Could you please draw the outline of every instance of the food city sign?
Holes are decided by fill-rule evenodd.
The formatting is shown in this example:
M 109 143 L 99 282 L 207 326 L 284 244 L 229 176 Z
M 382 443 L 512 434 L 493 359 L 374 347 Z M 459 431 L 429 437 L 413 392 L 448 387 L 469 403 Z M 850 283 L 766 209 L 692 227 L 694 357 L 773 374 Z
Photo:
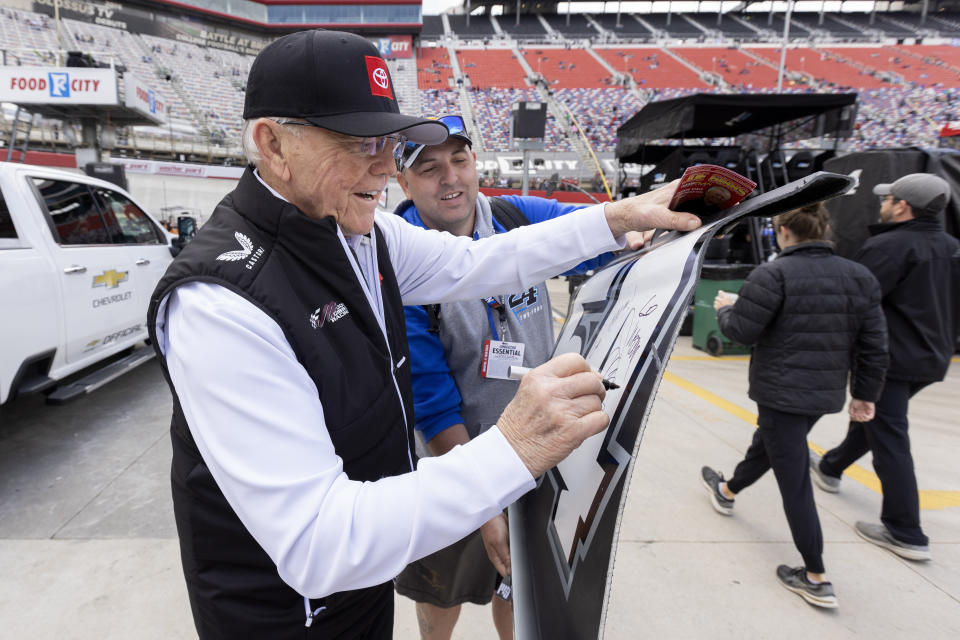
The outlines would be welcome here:
M 115 72 L 111 69 L 67 67 L 2 67 L 0 71 L 0 101 L 18 104 L 69 104 L 112 105 L 118 104 L 118 96 Z
M 125 75 L 125 102 L 126 106 L 137 111 L 151 119 L 157 124 L 167 123 L 167 105 L 165 99 L 148 85 L 128 71 Z

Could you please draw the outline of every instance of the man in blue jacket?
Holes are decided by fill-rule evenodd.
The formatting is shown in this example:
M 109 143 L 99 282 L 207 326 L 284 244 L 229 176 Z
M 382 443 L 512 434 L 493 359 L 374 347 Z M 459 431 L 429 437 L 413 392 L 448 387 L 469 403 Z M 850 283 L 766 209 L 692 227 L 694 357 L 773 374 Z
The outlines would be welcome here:
M 554 345 L 553 319 L 546 284 L 542 282 L 524 291 L 508 292 L 498 297 L 441 305 L 404 307 L 410 348 L 415 424 L 431 455 L 440 455 L 480 434 L 494 424 L 516 390 L 516 381 L 505 379 L 507 365 L 534 367 L 549 359 Z M 479 239 L 525 224 L 533 224 L 561 216 L 580 208 L 543 198 L 511 196 L 491 199 L 479 193 L 475 156 L 461 116 L 446 116 L 440 119 L 452 133 L 445 143 L 431 146 L 408 144 L 398 181 L 407 198 L 395 211 L 413 225 Z M 408 566 L 395 582 L 398 592 L 416 601 L 422 639 L 450 639 L 463 602 L 483 605 L 493 600 L 493 620 L 501 638 L 512 638 L 512 608 L 507 600 L 492 597 L 502 578 L 511 574 L 506 515 L 500 514 L 462 541 Z M 571 272 L 580 273 L 599 267 L 610 259 L 609 253 L 576 266 Z
M 870 226 L 871 235 L 855 258 L 875 275 L 882 289 L 882 305 L 888 325 L 890 364 L 874 420 L 863 423 L 851 422 L 844 441 L 819 459 L 811 457 L 814 484 L 829 492 L 838 492 L 842 471 L 870 450 L 873 454 L 873 464 L 882 486 L 881 523 L 856 522 L 855 530 L 861 537 L 902 557 L 920 561 L 931 559 L 929 541 L 920 524 L 918 489 L 910 447 L 907 412 L 910 399 L 923 388 L 944 378 L 960 334 L 960 241 L 944 232 L 941 217 L 950 197 L 950 185 L 943 179 L 930 173 L 908 174 L 890 184 L 878 184 L 873 192 L 880 197 L 880 224 Z

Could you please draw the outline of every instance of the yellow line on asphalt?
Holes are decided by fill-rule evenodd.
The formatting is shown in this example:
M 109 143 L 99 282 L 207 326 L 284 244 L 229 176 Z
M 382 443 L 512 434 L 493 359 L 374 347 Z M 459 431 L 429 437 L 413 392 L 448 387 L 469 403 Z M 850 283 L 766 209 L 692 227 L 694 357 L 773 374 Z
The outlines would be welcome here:
M 667 371 L 664 375 L 664 379 L 697 396 L 715 406 L 756 427 L 757 423 L 757 415 L 687 380 Z M 936 510 L 954 507 L 960 507 L 960 491 L 945 491 L 919 490 L 920 509 Z M 843 474 L 877 493 L 882 494 L 881 484 L 878 477 L 870 471 L 854 463 Z M 809 446 L 813 451 L 822 456 L 827 450 L 810 441 Z M 692 359 L 697 357 L 677 357 Z

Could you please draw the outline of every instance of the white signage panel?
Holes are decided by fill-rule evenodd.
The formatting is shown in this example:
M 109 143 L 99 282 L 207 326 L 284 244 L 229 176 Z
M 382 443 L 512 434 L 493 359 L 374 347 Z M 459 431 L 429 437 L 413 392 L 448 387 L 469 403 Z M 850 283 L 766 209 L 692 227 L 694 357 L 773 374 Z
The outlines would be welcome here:
M 116 74 L 114 69 L 66 67 L 0 67 L 0 101 L 18 104 L 65 104 L 88 105 L 118 105 Z
M 134 110 L 153 120 L 157 124 L 165 124 L 167 120 L 167 104 L 164 98 L 157 92 L 140 79 L 128 72 L 125 76 L 125 106 Z

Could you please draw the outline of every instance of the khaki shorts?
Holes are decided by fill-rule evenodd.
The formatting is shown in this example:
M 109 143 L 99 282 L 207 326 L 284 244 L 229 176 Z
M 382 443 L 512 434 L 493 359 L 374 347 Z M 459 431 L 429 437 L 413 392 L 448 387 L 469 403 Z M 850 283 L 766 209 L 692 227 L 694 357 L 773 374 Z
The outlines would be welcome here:
M 488 558 L 479 530 L 450 546 L 407 566 L 395 580 L 396 592 L 418 602 L 423 602 L 443 608 L 449 608 L 467 602 L 482 605 L 489 603 L 500 581 L 500 576 Z

